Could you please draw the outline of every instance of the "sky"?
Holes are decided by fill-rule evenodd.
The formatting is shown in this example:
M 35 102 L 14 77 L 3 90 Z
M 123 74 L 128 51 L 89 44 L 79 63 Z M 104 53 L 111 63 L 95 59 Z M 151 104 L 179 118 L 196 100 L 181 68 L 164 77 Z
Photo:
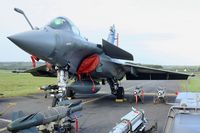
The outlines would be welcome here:
M 101 43 L 102 38 L 108 39 L 107 38 L 111 24 L 115 24 L 116 29 L 119 34 L 119 47 L 133 54 L 135 63 L 170 65 L 200 65 L 200 60 L 199 56 L 200 50 L 200 16 L 199 18 L 200 10 L 200 0 L 122 0 L 47 0 L 1 0 L 0 9 L 0 62 L 5 61 L 31 61 L 30 56 L 12 43 L 6 37 L 13 34 L 29 30 L 31 29 L 21 14 L 14 12 L 14 6 L 24 10 L 33 25 L 33 26 L 42 27 L 48 23 L 54 18 L 58 16 L 65 16 L 72 20 L 80 30 L 83 35 L 89 39 L 89 41 L 96 43 Z

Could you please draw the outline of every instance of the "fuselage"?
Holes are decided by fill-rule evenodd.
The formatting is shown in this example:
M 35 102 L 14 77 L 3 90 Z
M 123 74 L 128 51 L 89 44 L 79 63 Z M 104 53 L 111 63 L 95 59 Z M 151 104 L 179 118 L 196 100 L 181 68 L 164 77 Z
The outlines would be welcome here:
M 32 55 L 34 55 L 40 59 L 59 67 L 64 67 L 68 64 L 70 64 L 69 72 L 77 75 L 77 70 L 83 60 L 88 57 L 94 54 L 98 54 L 100 59 L 100 63 L 98 67 L 91 75 L 95 78 L 101 79 L 108 78 L 113 78 L 122 79 L 125 74 L 121 66 L 112 62 L 112 58 L 104 54 L 103 49 L 96 44 L 88 41 L 80 35 L 78 28 L 68 19 L 63 17 L 57 17 L 44 27 L 38 30 L 34 30 L 17 34 L 9 37 L 9 39 L 22 49 Z

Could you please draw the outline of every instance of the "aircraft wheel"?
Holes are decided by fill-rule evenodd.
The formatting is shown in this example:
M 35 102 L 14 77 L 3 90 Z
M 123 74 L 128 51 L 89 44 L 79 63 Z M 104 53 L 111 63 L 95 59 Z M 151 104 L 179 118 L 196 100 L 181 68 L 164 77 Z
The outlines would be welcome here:
M 143 97 L 140 97 L 141 103 L 144 104 L 144 100 Z
M 54 97 L 52 101 L 52 107 L 55 107 L 59 100 L 57 99 L 59 98 Z
M 142 133 L 145 133 L 145 127 L 142 131 Z
M 76 127 L 72 126 L 68 129 L 66 129 L 66 133 L 75 133 L 75 128 Z
M 169 102 L 168 101 L 168 98 L 166 96 L 165 98 L 165 103 Z
M 117 96 L 116 94 L 117 98 L 118 99 L 124 99 L 124 88 L 122 87 L 118 87 L 117 92 Z
M 67 97 L 70 98 L 74 98 L 75 92 L 73 90 L 69 89 L 67 89 Z
M 157 97 L 154 97 L 153 103 L 156 104 L 160 101 L 159 100 Z
M 155 95 L 153 98 L 153 102 L 155 105 Z
M 165 103 L 165 98 L 162 98 L 161 101 L 163 103 Z
M 45 93 L 45 100 L 47 98 L 48 94 L 49 93 Z

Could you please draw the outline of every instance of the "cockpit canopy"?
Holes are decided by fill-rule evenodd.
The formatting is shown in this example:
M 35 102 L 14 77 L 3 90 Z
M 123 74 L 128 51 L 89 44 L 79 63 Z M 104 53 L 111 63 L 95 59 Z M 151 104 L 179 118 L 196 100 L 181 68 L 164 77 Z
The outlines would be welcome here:
M 50 27 L 54 29 L 63 30 L 70 31 L 68 32 L 73 32 L 75 34 L 80 36 L 80 32 L 78 28 L 72 23 L 73 22 L 68 19 L 64 17 L 58 17 L 54 19 L 47 25 Z

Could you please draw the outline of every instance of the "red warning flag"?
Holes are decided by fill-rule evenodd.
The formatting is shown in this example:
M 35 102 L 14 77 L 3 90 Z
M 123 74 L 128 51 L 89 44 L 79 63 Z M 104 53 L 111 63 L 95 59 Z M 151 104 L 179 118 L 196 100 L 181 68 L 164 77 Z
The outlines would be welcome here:
M 177 97 L 179 93 L 178 89 L 175 94 L 176 94 Z
M 78 128 L 79 124 L 77 116 L 75 114 L 75 133 L 78 133 Z
M 36 67 L 36 61 L 39 61 L 39 58 L 33 55 L 31 57 L 33 69 L 34 68 Z

